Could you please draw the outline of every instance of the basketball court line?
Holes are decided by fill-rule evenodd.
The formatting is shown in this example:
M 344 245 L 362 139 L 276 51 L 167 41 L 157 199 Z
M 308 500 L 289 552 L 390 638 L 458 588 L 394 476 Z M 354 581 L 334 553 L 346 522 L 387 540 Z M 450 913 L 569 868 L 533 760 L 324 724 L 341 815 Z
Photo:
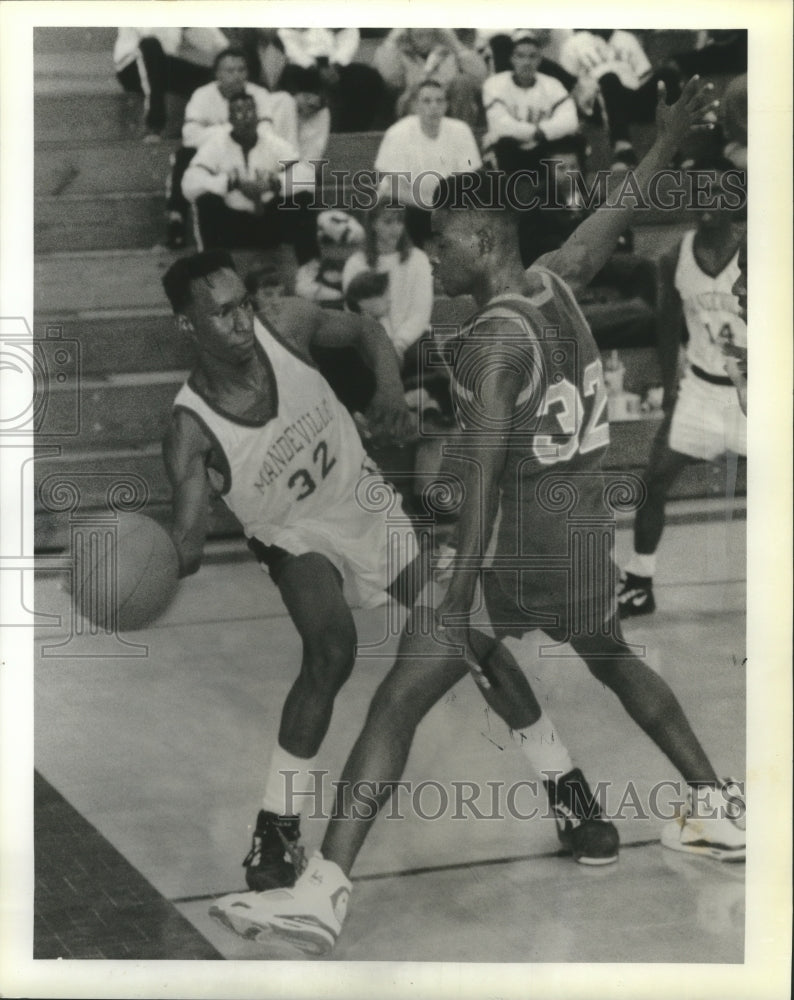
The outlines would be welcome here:
M 466 870 L 559 858 L 563 859 L 571 857 L 558 850 L 483 859 L 472 861 L 425 866 L 400 870 L 371 873 L 358 876 L 352 875 L 350 880 L 353 884 L 433 874 L 458 870 Z M 170 902 L 175 905 L 207 901 L 211 901 L 221 896 L 240 891 L 239 889 L 218 892 L 171 898 Z M 654 846 L 659 844 L 659 838 L 656 837 L 620 844 L 621 851 L 632 848 Z

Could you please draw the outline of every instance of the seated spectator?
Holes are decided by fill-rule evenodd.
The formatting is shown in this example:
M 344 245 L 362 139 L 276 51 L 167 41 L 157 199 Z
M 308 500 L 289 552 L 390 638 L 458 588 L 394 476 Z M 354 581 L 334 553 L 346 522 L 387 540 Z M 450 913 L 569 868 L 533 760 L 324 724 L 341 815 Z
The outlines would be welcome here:
M 284 49 L 287 62 L 280 79 L 280 88 L 296 94 L 300 87 L 300 75 L 297 70 L 314 68 L 319 72 L 325 100 L 330 110 L 333 131 L 363 131 L 374 128 L 383 111 L 385 92 L 383 83 L 377 71 L 370 66 L 353 61 L 359 46 L 360 36 L 357 28 L 334 29 L 314 27 L 310 28 L 278 28 L 277 32 Z
M 389 278 L 388 332 L 402 364 L 409 349 L 429 330 L 433 303 L 433 274 L 428 257 L 422 250 L 414 246 L 405 227 L 405 211 L 399 207 L 391 207 L 389 201 L 382 201 L 366 216 L 365 227 L 367 239 L 365 249 L 354 253 L 345 264 L 342 281 L 343 289 L 346 293 L 357 274 L 367 271 L 386 274 Z
M 487 67 L 479 54 L 463 45 L 450 29 L 420 29 L 400 28 L 392 30 L 375 52 L 373 62 L 396 102 L 396 117 L 401 118 L 413 111 L 419 85 L 427 79 L 434 79 L 443 85 L 447 94 L 450 117 L 461 119 L 473 127 L 478 124 L 481 114 L 480 91 L 487 74 Z
M 296 277 L 295 291 L 298 296 L 326 305 L 337 305 L 341 308 L 345 297 L 342 288 L 342 272 L 348 259 L 365 241 L 365 232 L 360 223 L 349 214 L 341 211 L 329 210 L 320 213 L 317 220 L 317 240 L 320 256 L 308 261 L 299 268 Z
M 542 160 L 553 159 L 556 153 L 578 152 L 581 142 L 576 105 L 561 82 L 537 71 L 542 57 L 540 45 L 534 32 L 521 30 L 514 33 L 511 60 L 512 70 L 497 74 L 489 78 L 483 86 L 483 97 L 488 129 L 482 147 L 492 150 L 498 168 L 510 174 L 522 170 L 537 170 Z
M 510 59 L 513 47 L 513 37 L 519 29 L 512 31 L 501 29 L 477 29 L 475 47 L 486 63 L 490 75 L 511 70 Z M 533 33 L 542 51 L 542 57 L 538 66 L 538 72 L 559 80 L 570 93 L 576 84 L 576 77 L 566 71 L 558 62 L 560 45 L 573 33 L 569 30 L 563 29 L 534 29 Z
M 309 162 L 320 160 L 325 156 L 331 129 L 331 114 L 326 102 L 323 85 L 319 70 L 313 67 L 305 69 L 296 67 L 290 76 L 298 115 L 298 149 L 302 160 Z
M 314 227 L 306 206 L 313 198 L 309 190 L 298 191 L 300 185 L 293 183 L 295 207 L 279 207 L 277 195 L 285 190 L 286 166 L 297 162 L 297 150 L 269 128 L 259 133 L 256 101 L 253 95 L 243 92 L 232 97 L 229 102 L 230 130 L 219 131 L 210 136 L 197 152 L 184 174 L 182 188 L 185 198 L 193 203 L 198 232 L 197 238 L 200 248 L 273 248 L 284 242 L 292 242 L 300 264 L 314 253 Z
M 559 59 L 566 70 L 577 77 L 579 106 L 586 117 L 595 112 L 596 101 L 600 100 L 607 119 L 613 159 L 612 170 L 625 170 L 638 163 L 630 136 L 630 123 L 652 121 L 655 113 L 658 81 L 663 80 L 667 87 L 668 101 L 675 101 L 680 93 L 680 72 L 668 67 L 655 72 L 639 40 L 630 32 L 619 30 L 575 31 L 562 49 Z
M 421 248 L 430 235 L 430 207 L 440 179 L 455 173 L 478 169 L 482 165 L 478 147 L 471 129 L 465 122 L 446 116 L 447 102 L 443 86 L 437 80 L 427 79 L 419 85 L 414 106 L 416 113 L 403 118 L 386 131 L 375 159 L 375 169 L 383 174 L 397 172 L 409 173 L 410 177 L 397 177 L 394 184 L 386 182 L 391 196 L 406 208 L 406 226 L 414 244 Z
M 166 244 L 174 250 L 185 245 L 188 204 L 181 191 L 182 177 L 197 150 L 213 133 L 223 129 L 229 123 L 229 98 L 241 91 L 251 95 L 255 101 L 259 127 L 271 128 L 292 147 L 297 147 L 298 135 L 297 111 L 294 99 L 286 92 L 272 93 L 248 80 L 248 64 L 243 49 L 228 47 L 218 54 L 214 63 L 214 80 L 195 90 L 186 108 L 182 134 L 183 146 L 174 154 L 167 199 L 168 222 Z
M 172 93 L 187 97 L 196 89 L 212 79 L 212 61 L 219 51 L 227 47 L 229 41 L 220 29 L 148 27 L 144 28 L 125 27 L 119 28 L 114 48 L 113 57 L 117 78 L 125 91 L 144 94 L 144 143 L 160 142 L 166 125 L 166 93 Z

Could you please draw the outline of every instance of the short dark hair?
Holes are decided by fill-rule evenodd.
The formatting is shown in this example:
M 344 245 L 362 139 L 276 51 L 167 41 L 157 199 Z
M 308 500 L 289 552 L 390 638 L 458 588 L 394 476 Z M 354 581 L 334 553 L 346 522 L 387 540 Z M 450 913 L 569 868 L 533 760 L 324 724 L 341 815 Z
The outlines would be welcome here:
M 246 52 L 240 46 L 230 46 L 218 53 L 213 62 L 213 72 L 216 72 L 219 65 L 224 59 L 233 57 L 242 59 L 246 65 L 247 70 L 248 64 Z
M 190 303 L 192 297 L 191 282 L 224 269 L 229 269 L 236 272 L 234 260 L 228 251 L 220 249 L 212 249 L 181 258 L 174 262 L 162 278 L 163 287 L 175 314 L 182 313 Z

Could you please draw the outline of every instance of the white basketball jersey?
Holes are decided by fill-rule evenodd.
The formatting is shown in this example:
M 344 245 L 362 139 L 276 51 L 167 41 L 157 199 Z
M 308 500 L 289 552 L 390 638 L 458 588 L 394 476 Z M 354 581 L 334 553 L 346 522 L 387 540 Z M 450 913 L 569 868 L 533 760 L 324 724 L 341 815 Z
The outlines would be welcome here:
M 260 424 L 244 421 L 216 410 L 186 382 L 178 394 L 173 407 L 188 409 L 212 435 L 225 457 L 223 499 L 242 524 L 246 537 L 255 537 L 267 545 L 275 544 L 306 522 L 341 523 L 355 518 L 356 488 L 363 471 L 373 470 L 353 421 L 321 373 L 255 318 L 254 331 L 271 371 L 275 415 Z
M 683 236 L 675 273 L 674 284 L 681 298 L 690 340 L 687 347 L 688 361 L 710 374 L 725 378 L 725 356 L 721 347 L 726 341 L 745 348 L 747 341 L 746 323 L 740 318 L 738 303 L 731 289 L 739 276 L 738 250 L 726 267 L 715 277 L 708 276 L 698 264 L 693 253 L 694 229 Z

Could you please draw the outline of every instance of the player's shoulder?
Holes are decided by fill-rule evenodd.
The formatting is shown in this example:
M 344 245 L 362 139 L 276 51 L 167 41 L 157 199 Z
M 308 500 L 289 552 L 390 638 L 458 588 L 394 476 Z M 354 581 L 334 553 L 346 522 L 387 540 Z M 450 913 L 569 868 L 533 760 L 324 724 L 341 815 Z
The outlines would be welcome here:
M 313 333 L 324 314 L 322 309 L 316 304 L 298 296 L 284 296 L 273 300 L 268 304 L 267 311 L 256 316 L 277 338 L 287 342 L 290 346 L 303 354 L 307 354 Z
M 166 456 L 185 458 L 196 454 L 205 455 L 211 450 L 212 442 L 210 435 L 198 414 L 187 405 L 187 400 L 180 399 L 181 393 L 175 402 L 164 439 L 164 449 Z

